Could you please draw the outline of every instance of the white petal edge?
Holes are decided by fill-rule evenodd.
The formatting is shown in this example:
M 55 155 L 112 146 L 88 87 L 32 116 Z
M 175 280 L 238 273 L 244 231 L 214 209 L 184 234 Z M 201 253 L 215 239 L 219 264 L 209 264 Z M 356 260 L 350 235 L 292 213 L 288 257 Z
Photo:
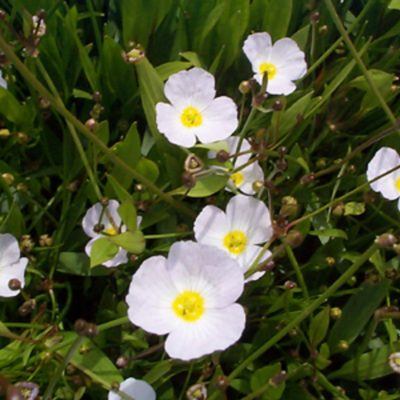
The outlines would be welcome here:
M 119 386 L 119 391 L 120 391 L 129 396 L 131 396 L 136 400 L 156 400 L 156 394 L 154 390 L 151 385 L 144 381 L 133 378 L 128 378 L 122 382 Z M 122 400 L 121 396 L 117 393 L 110 391 L 108 395 L 108 400 Z
M 0 267 L 0 297 L 13 297 L 19 294 L 21 290 L 11 290 L 8 285 L 10 280 L 15 279 L 19 280 L 21 284 L 21 288 L 23 288 L 25 284 L 25 278 L 24 278 L 26 267 L 28 263 L 28 258 L 21 258 L 19 261 L 6 267 Z
M 243 50 L 245 54 L 249 60 L 251 64 L 255 64 L 256 60 L 260 58 L 260 56 L 266 59 L 269 59 L 272 46 L 272 42 L 271 37 L 268 33 L 264 32 L 260 32 L 249 35 L 245 41 L 243 46 Z
M 20 250 L 18 242 L 16 238 L 10 234 L 6 233 L 4 234 L 0 234 L 0 268 L 8 266 L 18 261 L 20 257 Z

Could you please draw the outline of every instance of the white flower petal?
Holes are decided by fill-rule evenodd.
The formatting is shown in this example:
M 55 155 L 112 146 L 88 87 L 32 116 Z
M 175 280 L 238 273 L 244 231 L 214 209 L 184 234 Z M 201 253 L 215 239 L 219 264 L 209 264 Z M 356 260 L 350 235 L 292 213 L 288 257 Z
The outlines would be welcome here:
M 117 254 L 111 259 L 103 263 L 102 265 L 109 268 L 116 267 L 122 264 L 128 263 L 128 259 L 126 250 L 119 248 L 119 250 Z M 86 245 L 85 248 L 85 253 L 86 253 L 89 258 L 90 256 L 92 247 L 95 241 L 102 237 L 102 235 L 98 235 L 90 240 Z
M 392 169 L 400 164 L 400 156 L 394 149 L 387 147 L 383 147 L 379 150 L 378 150 L 368 165 L 367 172 L 367 178 L 369 182 L 382 174 Z M 377 192 L 380 192 L 386 199 L 393 200 L 400 197 L 400 193 L 396 188 L 395 183 L 397 178 L 400 178 L 400 170 L 397 170 L 385 176 L 370 184 L 372 189 Z
M 158 103 L 156 106 L 156 118 L 158 130 L 165 135 L 168 140 L 172 143 L 184 147 L 192 147 L 196 142 L 195 132 L 194 128 L 188 128 L 184 127 L 180 121 L 180 115 L 176 108 L 166 103 Z
M 236 154 L 237 147 L 239 142 L 239 136 L 230 136 L 225 141 L 227 145 L 227 150 L 228 154 L 233 155 L 231 154 Z M 251 152 L 238 156 L 235 163 L 235 167 L 238 167 L 246 163 L 251 157 Z M 251 147 L 250 143 L 244 138 L 242 142 L 241 147 L 238 152 L 238 153 L 250 151 Z M 208 151 L 208 158 L 212 159 L 216 158 L 217 152 L 213 150 Z
M 259 33 L 255 33 L 248 36 L 244 43 L 243 50 L 249 60 L 253 65 L 253 69 L 255 63 L 261 58 L 266 59 L 264 60 L 269 60 L 272 44 L 271 38 L 269 34 L 265 32 L 261 32 Z
M 229 223 L 224 212 L 215 206 L 209 205 L 210 206 L 205 206 L 196 219 L 194 223 L 194 233 L 196 241 L 203 244 L 223 248 L 223 239 L 229 231 Z
M 238 261 L 244 273 L 247 272 L 262 250 L 262 246 L 249 245 L 243 253 L 238 256 Z M 265 273 L 265 271 L 260 271 L 253 273 L 250 277 L 246 279 L 245 283 L 256 280 L 263 276 Z M 271 257 L 271 252 L 267 250 L 258 262 L 259 265 Z
M 259 244 L 267 241 L 272 237 L 273 233 L 272 225 L 269 211 L 266 205 L 261 201 L 252 197 L 241 195 L 236 195 L 227 203 L 226 213 L 227 217 L 231 224 L 231 230 L 242 230 L 246 235 L 248 240 L 248 244 Z
M 214 98 L 216 93 L 215 88 L 215 80 L 212 74 L 200 68 L 193 68 L 187 71 L 182 71 L 172 75 L 170 77 L 166 82 L 164 91 L 167 98 L 175 107 L 182 108 L 190 105 L 202 108 L 207 107 Z
M 211 143 L 216 141 L 225 139 L 235 131 L 238 125 L 237 108 L 233 100 L 224 96 L 216 98 L 211 102 L 209 106 L 202 111 L 203 122 L 200 126 L 193 129 L 200 142 L 205 143 Z
M 12 297 L 18 295 L 20 292 L 20 290 L 11 290 L 8 285 L 10 280 L 15 279 L 19 280 L 21 284 L 21 288 L 23 288 L 25 284 L 24 274 L 25 274 L 26 267 L 28 263 L 28 258 L 21 258 L 16 262 L 8 266 L 0 267 L 0 297 Z
M 231 258 L 226 252 L 214 247 L 203 245 L 189 241 L 172 244 L 169 254 L 167 263 L 171 278 L 178 291 L 184 291 L 189 290 L 198 292 L 205 298 L 205 308 L 224 307 L 234 302 L 241 294 L 243 290 L 244 280 L 243 275 L 236 261 Z
M 141 266 L 135 274 L 132 279 L 126 301 L 129 307 L 128 312 L 128 316 L 131 322 L 149 332 L 161 335 L 169 332 L 175 327 L 177 318 L 173 313 L 172 306 L 172 301 L 177 297 L 178 292 L 171 279 L 166 266 L 166 259 L 161 256 L 156 256 L 150 258 L 143 262 Z
M 264 173 L 261 167 L 258 162 L 254 162 L 254 163 L 245 168 L 240 171 L 243 175 L 244 180 L 242 184 L 237 188 L 242 192 L 246 194 L 251 195 L 255 194 L 255 191 L 253 187 L 254 182 L 259 181 L 264 182 Z
M 300 49 L 296 42 L 289 38 L 284 38 L 275 42 L 272 48 L 270 62 L 276 65 L 278 73 L 283 75 L 286 79 L 293 80 L 299 79 L 306 73 L 307 67 L 305 60 L 305 54 Z
M 10 234 L 6 233 L 7 234 L 0 234 L 0 268 L 8 266 L 18 261 L 20 257 L 20 251 L 19 247 L 18 242 L 15 237 Z
M 128 378 L 122 382 L 119 386 L 119 391 L 131 397 L 136 400 L 156 400 L 156 394 L 153 388 L 147 382 L 133 378 Z M 122 398 L 116 392 L 110 391 L 108 395 L 108 400 L 121 400 Z
M 8 85 L 7 81 L 3 78 L 3 75 L 1 70 L 0 72 L 0 86 L 4 88 L 5 89 L 7 89 Z
M 194 323 L 190 324 L 185 324 L 183 328 L 172 331 L 167 338 L 165 346 L 166 351 L 170 357 L 185 360 L 191 360 L 216 351 L 220 351 L 224 350 L 240 339 L 245 326 L 245 314 L 243 308 L 238 304 L 233 304 L 225 308 L 219 309 L 207 310 L 203 317 Z
M 288 95 L 294 91 L 295 91 L 296 87 L 296 85 L 289 79 L 282 75 L 278 75 L 273 79 L 269 81 L 268 82 L 266 91 L 271 94 L 278 95 Z

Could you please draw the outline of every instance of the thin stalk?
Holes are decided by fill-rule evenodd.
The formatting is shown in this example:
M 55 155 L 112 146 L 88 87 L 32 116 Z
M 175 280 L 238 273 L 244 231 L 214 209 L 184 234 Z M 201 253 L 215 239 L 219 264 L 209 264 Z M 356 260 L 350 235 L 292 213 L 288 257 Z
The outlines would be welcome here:
M 358 271 L 358 269 L 377 251 L 377 247 L 374 243 L 364 254 L 360 255 L 356 261 L 324 292 L 297 316 L 275 335 L 261 346 L 235 368 L 229 376 L 228 378 L 231 382 L 235 378 L 253 362 L 261 356 L 268 350 L 286 336 L 292 329 L 296 327 L 317 309 L 325 302 Z M 215 392 L 208 400 L 212 400 L 216 398 Z
M 144 235 L 145 240 L 150 239 L 157 239 L 172 238 L 191 235 L 194 233 L 190 231 L 191 232 L 186 232 L 170 233 L 160 234 Z
M 368 70 L 365 65 L 351 40 L 349 35 L 344 26 L 340 18 L 335 9 L 331 0 L 324 0 L 328 10 L 333 20 L 343 39 L 347 45 L 353 57 L 358 65 L 364 76 L 369 86 L 381 105 L 381 107 L 386 114 L 391 123 L 395 126 L 397 131 L 400 132 L 400 131 L 397 125 L 397 120 L 393 113 L 387 104 L 381 93 L 375 83 L 372 79 Z
M 86 337 L 80 336 L 75 339 L 75 340 L 72 344 L 62 363 L 59 366 L 52 377 L 43 397 L 43 400 L 49 400 L 52 398 L 53 392 L 64 370 L 72 359 L 75 353 L 79 348 L 83 342 Z
M 101 332 L 106 330 L 112 328 L 122 325 L 123 325 L 130 322 L 128 317 L 122 317 L 117 319 L 98 325 L 98 331 Z
M 169 195 L 165 193 L 148 179 L 131 167 L 119 157 L 110 149 L 99 138 L 68 110 L 60 99 L 55 98 L 41 83 L 24 64 L 15 53 L 11 46 L 8 45 L 1 32 L 0 34 L 0 46 L 8 60 L 12 63 L 19 72 L 32 87 L 39 92 L 41 96 L 47 98 L 54 109 L 58 112 L 76 128 L 80 132 L 98 147 L 110 161 L 124 169 L 128 174 L 141 183 L 151 192 L 157 195 L 169 204 L 193 219 L 196 215 L 192 210 L 184 204 L 174 199 Z
M 309 292 L 299 265 L 292 249 L 287 243 L 283 243 L 290 262 L 292 265 L 303 293 L 304 296 L 307 300 L 309 297 Z
M 236 154 L 239 153 L 243 141 L 248 127 L 256 112 L 257 111 L 255 107 L 252 107 L 248 116 L 244 124 L 242 129 L 239 134 L 239 141 L 235 151 Z M 235 163 L 237 156 L 235 156 L 233 160 L 233 164 Z

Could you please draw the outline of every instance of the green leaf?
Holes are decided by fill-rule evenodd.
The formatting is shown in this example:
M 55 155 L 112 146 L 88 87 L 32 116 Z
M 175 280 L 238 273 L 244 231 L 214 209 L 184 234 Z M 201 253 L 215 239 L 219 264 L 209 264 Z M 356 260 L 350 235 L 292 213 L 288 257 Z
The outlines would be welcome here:
M 274 41 L 282 38 L 286 36 L 290 22 L 291 18 L 292 10 L 292 0 L 282 0 L 278 1 L 274 0 L 267 0 L 265 5 L 264 22 L 263 20 L 262 30 L 267 32 L 270 34 Z
M 339 369 L 328 376 L 329 379 L 344 379 L 357 381 L 361 381 L 375 379 L 383 377 L 387 375 L 393 374 L 393 369 L 389 366 L 388 359 L 389 355 L 395 351 L 400 349 L 400 342 L 389 345 L 386 345 L 363 354 L 359 358 L 355 358 L 347 362 Z
M 85 372 L 93 374 L 104 382 L 111 386 L 113 384 L 122 382 L 123 378 L 113 362 L 90 340 L 85 338 L 79 350 L 74 355 L 70 363 L 77 368 Z M 63 334 L 64 338 L 63 343 L 65 343 L 64 347 L 57 351 L 62 357 L 65 357 L 72 343 L 77 339 L 78 335 L 74 332 L 66 332 Z M 81 350 L 85 348 L 85 352 Z
M 156 364 L 143 378 L 144 380 L 150 384 L 154 383 L 167 374 L 171 369 L 173 364 L 172 365 L 172 360 L 164 360 L 157 363 Z
M 119 206 L 118 211 L 119 214 L 123 222 L 127 227 L 129 231 L 135 231 L 137 228 L 137 214 L 136 209 L 132 200 L 130 199 L 126 199 L 128 200 L 123 201 L 121 205 Z
M 57 267 L 57 272 L 74 275 L 83 276 L 104 276 L 110 274 L 110 269 L 101 266 L 90 268 L 89 259 L 85 253 L 65 252 L 61 252 L 59 258 L 59 263 Z
M 128 191 L 111 175 L 108 175 L 108 177 L 106 189 L 106 193 L 107 195 L 115 193 L 115 194 L 120 201 L 121 202 L 131 199 L 132 197 Z M 112 188 L 112 190 L 110 193 L 110 188 Z M 109 196 L 112 197 L 114 196 Z
M 344 340 L 351 344 L 359 335 L 385 297 L 388 291 L 389 284 L 387 280 L 374 284 L 364 284 L 349 300 L 343 308 L 341 318 L 337 320 L 330 332 L 328 343 L 329 347 L 333 351 L 337 350 L 338 341 Z
M 153 182 L 155 182 L 157 179 L 159 175 L 159 169 L 156 163 L 149 159 L 145 158 L 141 158 L 138 163 L 136 169 L 141 175 L 145 177 L 149 180 Z
M 194 65 L 190 62 L 178 61 L 174 61 L 172 62 L 168 62 L 161 65 L 155 68 L 160 77 L 161 80 L 164 81 L 168 79 L 171 75 L 187 69 Z
M 100 265 L 107 261 L 112 259 L 118 252 L 119 250 L 117 245 L 109 240 L 112 237 L 102 237 L 96 240 L 95 240 L 91 249 L 90 256 L 90 267 L 92 268 L 98 265 Z
M 197 54 L 198 53 L 186 51 L 188 52 L 181 52 L 179 55 L 183 58 L 189 61 L 193 66 L 197 67 L 202 68 L 202 64 Z
M 312 320 L 309 327 L 308 336 L 312 346 L 315 348 L 319 345 L 325 337 L 328 331 L 330 315 L 329 316 L 330 308 L 326 307 L 316 315 Z
M 209 196 L 215 193 L 224 188 L 228 180 L 228 177 L 223 175 L 210 175 L 198 179 L 194 187 L 188 192 L 187 188 L 183 186 L 177 189 L 172 192 L 174 195 L 179 194 L 183 194 L 187 193 L 188 197 L 198 198 L 205 197 Z
M 391 0 L 391 1 L 388 6 L 389 10 L 390 9 L 400 10 L 400 0 Z
M 156 120 L 155 107 L 157 103 L 165 100 L 163 83 L 159 75 L 155 69 L 147 59 L 148 58 L 144 58 L 136 63 L 136 67 L 138 78 L 140 95 L 144 111 L 149 128 L 154 138 L 159 139 L 160 135 L 157 129 Z
M 26 122 L 25 119 L 29 120 L 28 116 L 26 115 L 24 107 L 19 103 L 10 91 L 0 86 L 0 113 L 8 120 L 14 123 L 22 125 Z
M 265 400 L 278 400 L 280 399 L 285 388 L 285 383 L 283 382 L 278 385 L 269 384 L 270 379 L 278 375 L 281 371 L 281 367 L 279 363 L 277 363 L 259 369 L 252 373 L 250 382 L 252 391 L 256 391 L 263 388 L 263 395 L 257 398 Z
M 357 202 L 349 202 L 345 204 L 344 213 L 344 215 L 356 215 L 354 216 L 362 215 L 365 211 L 365 203 Z
M 118 235 L 112 236 L 108 238 L 112 243 L 123 248 L 129 252 L 134 254 L 138 254 L 142 253 L 145 248 L 145 240 L 142 232 L 137 230 L 133 232 L 128 231 Z

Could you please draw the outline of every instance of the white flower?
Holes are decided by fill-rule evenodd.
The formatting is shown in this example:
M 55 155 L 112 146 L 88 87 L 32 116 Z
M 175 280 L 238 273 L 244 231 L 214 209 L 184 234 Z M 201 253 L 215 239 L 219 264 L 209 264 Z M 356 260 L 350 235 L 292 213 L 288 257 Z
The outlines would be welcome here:
M 172 244 L 167 260 L 161 256 L 152 257 L 144 261 L 133 277 L 126 300 L 128 304 L 128 317 L 136 325 L 149 332 L 160 335 L 168 334 L 164 348 L 170 357 L 185 360 L 194 359 L 219 350 L 223 350 L 235 343 L 241 337 L 245 324 L 245 314 L 243 308 L 235 302 L 243 291 L 244 281 L 243 274 L 234 260 L 218 249 L 189 241 Z
M 400 352 L 395 352 L 397 353 L 392 353 L 389 357 L 389 364 L 393 371 L 399 374 L 400 372 Z
M 370 181 L 390 170 L 400 165 L 400 155 L 393 149 L 388 147 L 384 147 L 377 151 L 377 152 L 369 163 L 367 170 L 367 179 Z M 393 200 L 400 198 L 400 168 L 371 183 L 371 187 L 374 191 L 379 192 L 387 199 Z M 398 206 L 400 211 L 400 199 L 399 199 Z
M 83 229 L 87 236 L 92 238 L 87 244 L 85 248 L 86 253 L 90 258 L 91 248 L 96 240 L 106 235 L 113 236 L 126 231 L 126 226 L 122 224 L 121 218 L 118 213 L 118 209 L 120 205 L 118 201 L 114 200 L 109 200 L 108 206 L 104 207 L 101 203 L 97 203 L 88 209 L 83 219 L 82 224 Z M 115 267 L 128 261 L 127 253 L 124 249 L 120 248 L 114 258 L 103 263 L 104 266 L 109 267 Z M 137 225 L 139 225 L 142 217 L 137 217 Z M 96 232 L 100 226 L 102 229 Z
M 254 198 L 242 195 L 235 195 L 228 203 L 225 212 L 215 206 L 207 205 L 201 212 L 196 219 L 194 225 L 194 232 L 196 240 L 200 243 L 214 246 L 224 251 L 237 261 L 243 273 L 247 271 L 260 253 L 262 247 L 258 245 L 264 243 L 272 237 L 273 231 L 269 210 L 263 202 Z M 262 276 L 265 272 L 258 272 L 251 276 L 252 280 L 257 279 Z M 268 250 L 263 256 L 260 261 L 261 262 L 270 257 L 271 253 Z
M 0 87 L 4 87 L 2 88 L 7 89 L 8 85 L 7 81 L 3 78 L 2 70 L 1 72 L 0 70 Z
M 264 173 L 258 162 L 256 161 L 232 174 L 231 174 L 226 190 L 231 191 L 236 189 L 246 194 L 251 195 L 256 193 L 252 185 L 257 181 L 264 181 Z M 236 152 L 239 141 L 239 137 L 233 136 L 226 139 L 229 154 L 233 155 L 237 153 L 245 153 L 238 156 L 234 162 L 233 169 L 236 169 L 249 161 L 252 155 L 251 152 L 251 144 L 245 139 L 243 139 L 241 146 L 238 152 Z M 211 158 L 215 158 L 217 152 L 211 151 L 207 154 Z M 233 161 L 234 157 L 231 158 Z
M 243 50 L 252 65 L 253 72 L 255 73 L 254 77 L 261 85 L 264 73 L 268 73 L 268 83 L 266 91 L 271 94 L 281 95 L 287 95 L 293 92 L 296 88 L 294 81 L 299 79 L 305 75 L 307 69 L 307 65 L 305 59 L 305 55 L 300 49 L 294 40 L 288 38 L 284 38 L 277 41 L 272 45 L 271 37 L 267 32 L 250 34 L 244 43 Z
M 10 289 L 9 282 L 14 279 L 19 281 L 21 289 L 23 288 L 25 283 L 24 276 L 26 267 L 28 262 L 28 258 L 20 258 L 20 251 L 18 241 L 10 234 L 0 234 L 0 297 L 12 297 L 18 295 L 20 291 L 19 289 L 15 290 Z
M 142 380 L 138 380 L 134 378 L 128 378 L 122 382 L 119 386 L 119 391 L 130 397 L 135 400 L 156 400 L 156 394 L 153 388 L 146 382 Z M 122 400 L 122 397 L 118 394 L 112 391 L 110 391 L 108 395 L 108 400 Z
M 182 71 L 172 75 L 165 84 L 165 95 L 171 104 L 161 103 L 156 104 L 156 118 L 159 131 L 165 135 L 170 142 L 185 147 L 190 147 L 196 144 L 196 137 L 203 143 L 209 143 L 225 139 L 234 132 L 238 124 L 236 105 L 230 98 L 223 96 L 215 98 L 216 93 L 214 77 L 206 71 L 199 68 L 194 68 L 187 71 Z
M 45 35 L 47 29 L 46 24 L 43 18 L 39 18 L 37 15 L 33 15 L 35 16 L 32 16 L 32 30 L 35 36 L 37 37 L 41 37 Z

